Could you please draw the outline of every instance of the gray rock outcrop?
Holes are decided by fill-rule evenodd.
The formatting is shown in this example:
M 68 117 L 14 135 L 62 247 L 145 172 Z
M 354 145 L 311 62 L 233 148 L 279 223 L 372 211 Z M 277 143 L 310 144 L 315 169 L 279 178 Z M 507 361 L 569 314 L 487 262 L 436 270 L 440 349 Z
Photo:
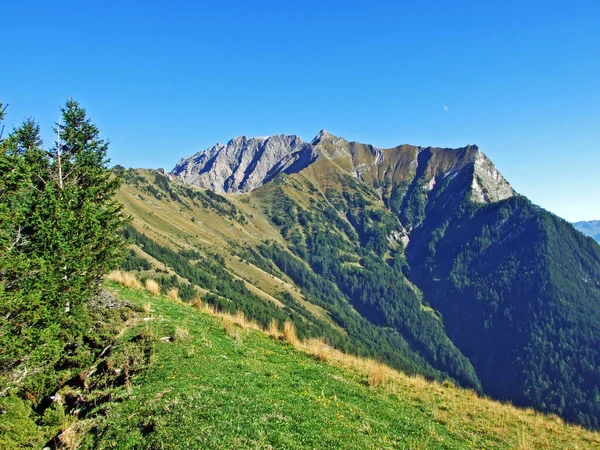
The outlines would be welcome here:
M 206 150 L 184 158 L 176 165 L 171 174 L 191 184 L 220 193 L 240 193 L 249 192 L 259 187 L 273 178 L 280 173 L 295 173 L 309 165 L 317 156 L 312 145 L 303 141 L 300 137 L 292 135 L 276 135 L 268 137 L 250 138 L 243 136 L 232 139 L 226 145 L 218 144 Z

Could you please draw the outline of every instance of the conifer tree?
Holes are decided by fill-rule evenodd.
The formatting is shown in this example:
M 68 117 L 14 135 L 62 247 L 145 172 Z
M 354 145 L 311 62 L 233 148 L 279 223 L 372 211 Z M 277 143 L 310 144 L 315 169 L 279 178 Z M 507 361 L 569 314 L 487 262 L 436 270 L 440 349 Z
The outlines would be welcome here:
M 55 345 L 57 333 L 48 324 L 47 315 L 52 313 L 43 306 L 42 291 L 39 287 L 34 287 L 34 283 L 44 278 L 43 261 L 32 251 L 35 238 L 31 221 L 31 214 L 40 199 L 40 192 L 34 184 L 32 174 L 44 166 L 44 153 L 40 147 L 42 143 L 39 134 L 39 127 L 31 120 L 26 120 L 23 125 L 13 130 L 8 137 L 0 142 L 0 339 L 0 368 L 7 373 L 18 366 L 23 366 L 17 374 L 17 379 L 24 378 L 29 372 L 31 366 L 50 357 L 55 357 L 60 351 Z M 38 345 L 42 332 L 46 334 L 42 345 Z
M 85 301 L 95 295 L 100 288 L 102 277 L 111 268 L 117 267 L 123 244 L 116 231 L 126 222 L 122 207 L 114 198 L 121 181 L 108 170 L 107 143 L 101 139 L 98 128 L 88 118 L 84 109 L 75 101 L 69 100 L 61 110 L 61 118 L 57 127 L 57 141 L 50 151 L 43 150 L 39 126 L 31 118 L 25 121 L 0 143 L 0 375 L 7 376 L 12 370 L 12 379 L 26 378 L 28 367 L 46 367 L 46 379 L 41 382 L 40 390 L 46 389 L 51 381 L 51 368 L 63 355 L 77 346 L 89 324 Z
M 109 269 L 116 267 L 122 246 L 121 238 L 115 233 L 124 221 L 121 205 L 113 198 L 120 185 L 120 179 L 113 176 L 107 165 L 107 143 L 99 137 L 99 130 L 87 117 L 84 109 L 70 99 L 62 110 L 62 117 L 57 128 L 57 141 L 50 153 L 50 164 L 47 182 L 44 187 L 43 203 L 34 213 L 32 218 L 36 232 L 36 252 L 44 257 L 44 261 L 52 261 L 52 289 L 56 290 L 56 308 L 63 309 L 62 314 L 69 327 L 78 327 L 77 317 L 84 300 L 92 295 L 98 290 L 102 277 Z

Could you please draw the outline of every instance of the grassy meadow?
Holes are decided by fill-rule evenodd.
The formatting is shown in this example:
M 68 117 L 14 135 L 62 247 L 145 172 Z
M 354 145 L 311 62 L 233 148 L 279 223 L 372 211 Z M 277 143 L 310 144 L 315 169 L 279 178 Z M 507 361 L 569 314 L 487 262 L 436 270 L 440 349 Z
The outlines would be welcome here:
M 141 307 L 144 313 L 123 330 L 114 351 L 134 352 L 131 347 L 142 334 L 152 347 L 146 368 L 135 373 L 128 382 L 110 394 L 110 401 L 103 403 L 85 419 L 71 424 L 63 433 L 63 441 L 72 447 L 108 449 L 159 448 L 163 449 L 200 448 L 299 449 L 303 448 L 432 449 L 539 449 L 543 448 L 574 449 L 599 448 L 600 435 L 551 417 L 481 398 L 471 391 L 457 388 L 449 383 L 431 383 L 419 377 L 409 377 L 376 362 L 345 355 L 332 349 L 321 341 L 299 342 L 291 325 L 279 330 L 275 324 L 263 331 L 240 315 L 219 314 L 200 302 L 187 304 L 166 296 L 154 295 L 129 280 L 129 288 L 110 281 L 108 288 L 118 297 Z

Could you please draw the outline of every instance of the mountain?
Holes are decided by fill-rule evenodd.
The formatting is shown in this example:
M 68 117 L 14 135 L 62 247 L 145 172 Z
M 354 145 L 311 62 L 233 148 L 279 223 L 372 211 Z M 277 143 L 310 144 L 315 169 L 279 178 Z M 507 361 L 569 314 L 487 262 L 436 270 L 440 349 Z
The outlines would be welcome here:
M 600 221 L 596 220 L 597 221 L 582 221 L 574 223 L 573 222 L 573 226 L 578 230 L 587 236 L 593 237 L 596 241 L 600 242 Z
M 550 412 L 590 427 L 600 427 L 600 246 L 578 233 L 571 225 L 518 195 L 479 148 L 472 145 L 456 149 L 402 145 L 388 150 L 349 141 L 323 131 L 308 144 L 293 136 L 250 139 L 242 137 L 182 160 L 168 176 L 158 171 L 122 170 L 126 182 L 118 196 L 134 219 L 126 233 L 133 245 L 124 268 L 158 280 L 164 292 L 176 287 L 185 301 L 201 296 L 204 301 L 230 312 L 240 311 L 267 327 L 271 320 L 294 322 L 301 338 L 321 337 L 346 352 L 376 358 L 406 372 L 440 380 L 451 378 L 461 385 L 500 399 Z
M 297 136 L 276 135 L 262 138 L 247 138 L 243 136 L 231 140 L 226 145 L 218 144 L 204 151 L 182 159 L 173 170 L 172 174 L 191 184 L 222 193 L 236 193 L 252 191 L 281 173 L 292 173 L 300 171 L 313 161 L 315 157 L 312 146 L 304 142 Z
M 490 160 L 473 145 L 460 150 L 423 148 L 407 146 L 384 150 L 347 141 L 322 130 L 311 143 L 305 143 L 297 136 L 280 135 L 258 138 L 249 138 L 242 136 L 233 139 L 225 145 L 219 144 L 189 157 L 182 158 L 172 171 L 171 174 L 190 184 L 221 193 L 239 193 L 253 191 L 282 173 L 289 174 L 299 172 L 320 158 L 351 163 L 349 171 L 362 179 L 366 176 L 372 181 L 391 169 L 406 181 L 416 175 L 419 165 L 428 164 L 433 155 L 430 172 L 432 187 L 435 183 L 434 172 L 443 172 L 446 167 L 446 175 L 454 175 L 449 168 L 462 169 L 469 164 L 473 173 L 472 186 L 476 201 L 495 201 L 514 195 L 513 190 L 493 166 Z

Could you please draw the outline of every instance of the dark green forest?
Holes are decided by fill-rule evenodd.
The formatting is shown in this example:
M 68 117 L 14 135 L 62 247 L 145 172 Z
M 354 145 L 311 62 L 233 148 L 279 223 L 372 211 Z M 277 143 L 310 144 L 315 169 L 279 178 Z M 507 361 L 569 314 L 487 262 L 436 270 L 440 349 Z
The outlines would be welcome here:
M 593 427 L 600 426 L 600 300 L 600 246 L 575 231 L 569 223 L 533 205 L 524 197 L 516 197 L 500 203 L 480 208 L 465 203 L 455 217 L 432 217 L 427 220 L 415 239 L 416 245 L 408 252 L 412 277 L 423 289 L 431 304 L 442 313 L 451 338 L 472 362 L 486 392 L 497 398 L 509 399 L 518 405 L 526 405 L 562 416 L 572 421 Z
M 390 199 L 383 199 L 405 227 L 412 229 L 403 273 L 423 291 L 425 300 L 442 316 L 447 334 L 472 364 L 486 394 L 559 415 L 570 421 L 597 428 L 600 424 L 600 245 L 574 230 L 573 226 L 518 195 L 496 203 L 482 204 L 473 202 L 469 193 L 473 174 L 472 169 L 451 177 L 442 176 L 430 192 L 423 190 L 426 180 L 425 172 L 417 173 L 411 186 L 399 186 Z
M 340 219 L 337 213 L 331 211 L 331 206 L 316 205 L 311 211 L 304 210 L 281 191 L 273 195 L 271 217 L 278 217 L 273 221 L 282 228 L 282 233 L 288 237 L 291 249 L 308 263 L 314 273 L 336 287 L 345 300 L 373 325 L 395 329 L 408 344 L 412 352 L 418 354 L 430 365 L 452 377 L 465 386 L 479 389 L 479 382 L 470 363 L 455 347 L 445 334 L 443 325 L 437 316 L 424 308 L 418 290 L 407 281 L 402 272 L 405 261 L 399 248 L 388 262 L 381 257 L 388 248 L 387 235 L 397 224 L 396 219 L 386 220 L 383 211 L 368 211 L 366 198 L 358 190 L 351 194 L 347 191 L 335 203 L 349 218 L 354 227 L 349 230 L 348 223 Z M 301 286 L 306 287 L 302 278 L 273 259 L 281 270 L 285 272 Z M 332 298 L 331 294 L 322 291 L 319 297 L 326 299 Z

